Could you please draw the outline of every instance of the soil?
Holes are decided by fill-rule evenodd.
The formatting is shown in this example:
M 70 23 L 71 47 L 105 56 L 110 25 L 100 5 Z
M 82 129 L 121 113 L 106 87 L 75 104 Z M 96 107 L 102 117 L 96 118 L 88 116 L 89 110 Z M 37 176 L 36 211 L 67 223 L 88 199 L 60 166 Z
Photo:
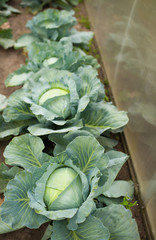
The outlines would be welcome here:
M 5 50 L 0 46 L 0 93 L 9 96 L 16 88 L 12 87 L 10 88 L 6 88 L 4 82 L 8 74 L 19 68 L 21 64 L 25 63 L 26 56 L 23 54 L 22 50 L 16 50 L 12 49 Z M 19 9 L 22 13 L 18 15 L 14 15 L 8 19 L 13 32 L 14 39 L 16 39 L 21 35 L 30 31 L 25 27 L 26 22 L 30 19 L 32 19 L 33 15 L 29 13 L 26 9 L 22 9 L 19 4 L 20 4 L 20 0 L 12 0 L 11 3 L 12 6 Z M 10 233 L 0 235 L 0 240 L 37 240 L 41 239 L 44 233 L 47 224 L 43 224 L 39 229 L 35 230 L 24 228 L 20 230 Z M 145 225 L 144 225 L 141 212 L 142 207 L 140 203 L 132 208 L 132 212 L 133 216 L 137 222 L 139 230 L 141 240 L 148 240 L 145 230 Z M 128 163 L 126 163 L 121 170 L 118 175 L 117 179 L 128 180 L 132 179 Z M 104 69 L 100 67 L 99 72 L 99 76 L 102 82 L 105 83 L 106 92 L 109 99 L 114 99 L 109 88 L 108 82 L 106 81 L 106 77 L 104 73 Z M 84 4 L 81 4 L 75 8 L 76 14 L 78 21 L 87 16 Z M 94 40 L 91 48 L 89 53 L 94 56 L 98 58 L 99 63 L 103 66 L 97 46 L 95 40 Z M 125 151 L 123 145 L 121 138 L 120 134 L 111 136 L 119 141 L 119 143 L 115 149 L 123 152 Z M 3 152 L 9 141 L 0 142 L 0 162 L 4 161 Z M 78 23 L 76 27 L 78 30 L 87 31 L 89 30 L 82 24 Z M 0 204 L 1 206 L 4 197 L 0 194 Z M 136 201 L 138 197 L 134 196 L 134 201 Z M 138 188 L 137 182 L 135 188 Z

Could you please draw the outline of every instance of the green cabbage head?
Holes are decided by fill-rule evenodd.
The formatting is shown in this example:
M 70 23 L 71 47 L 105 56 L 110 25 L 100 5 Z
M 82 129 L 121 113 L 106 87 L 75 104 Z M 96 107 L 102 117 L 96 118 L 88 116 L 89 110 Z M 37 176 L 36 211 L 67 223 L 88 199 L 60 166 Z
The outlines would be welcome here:
M 49 177 L 46 183 L 45 193 L 44 194 L 44 202 L 45 202 L 48 209 L 49 210 L 63 210 L 68 208 L 75 208 L 80 207 L 83 201 L 82 190 L 82 183 L 80 178 L 76 172 L 72 169 L 68 167 L 63 167 L 55 170 Z M 62 203 L 67 202 L 66 206 Z

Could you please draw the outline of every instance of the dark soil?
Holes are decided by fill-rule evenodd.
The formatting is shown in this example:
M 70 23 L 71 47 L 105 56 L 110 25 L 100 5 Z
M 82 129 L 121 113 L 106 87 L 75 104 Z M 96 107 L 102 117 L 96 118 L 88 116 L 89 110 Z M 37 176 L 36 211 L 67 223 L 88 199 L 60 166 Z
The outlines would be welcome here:
M 11 49 L 5 50 L 0 46 L 0 93 L 8 96 L 17 88 L 5 88 L 4 82 L 8 74 L 19 68 L 21 64 L 25 64 L 25 56 L 21 50 L 17 50 Z M 13 30 L 14 39 L 17 39 L 21 35 L 29 31 L 25 26 L 26 22 L 34 16 L 26 10 L 21 8 L 19 4 L 21 0 L 12 0 L 11 5 L 21 10 L 21 14 L 10 17 L 9 20 L 10 25 Z M 41 239 L 47 225 L 46 223 L 36 230 L 33 230 L 25 228 L 14 232 L 0 235 L 0 240 L 37 240 Z M 146 235 L 144 224 L 142 219 L 141 210 L 142 206 L 138 205 L 133 207 L 132 210 L 133 216 L 136 220 L 138 225 L 141 240 L 146 240 L 148 239 Z M 132 178 L 130 172 L 128 162 L 123 167 L 118 175 L 118 179 L 126 180 L 130 180 Z M 105 85 L 106 91 L 108 98 L 112 100 L 111 92 L 109 88 L 108 82 L 104 74 L 104 69 L 100 68 L 99 71 L 99 76 L 101 80 Z M 79 4 L 79 6 L 75 8 L 77 20 L 81 23 L 81 19 L 87 16 L 84 4 Z M 88 53 L 98 58 L 99 63 L 103 66 L 97 46 L 95 39 L 89 52 Z M 3 156 L 3 152 L 9 141 L 0 142 L 0 162 L 4 160 Z M 124 149 L 120 135 L 116 135 L 111 137 L 118 139 L 119 143 L 115 149 L 124 152 Z M 87 31 L 85 24 L 78 23 L 76 27 L 78 30 Z M 2 203 L 3 196 L 1 194 L 0 203 Z M 135 183 L 136 190 L 138 188 L 137 183 Z M 134 201 L 136 201 L 136 195 Z

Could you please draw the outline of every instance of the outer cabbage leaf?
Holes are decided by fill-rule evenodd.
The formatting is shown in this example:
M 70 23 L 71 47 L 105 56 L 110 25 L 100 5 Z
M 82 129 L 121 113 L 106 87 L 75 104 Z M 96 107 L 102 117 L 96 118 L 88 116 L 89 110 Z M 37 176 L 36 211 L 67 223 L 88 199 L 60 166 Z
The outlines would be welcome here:
M 1 218 L 1 208 L 0 210 L 0 234 L 2 234 L 14 231 L 14 230 L 18 230 L 14 228 L 13 228 L 7 223 L 3 222 Z
M 4 8 L 3 7 L 8 0 L 1 0 L 0 4 L 0 8 Z
M 45 232 L 41 240 L 46 240 L 50 239 L 51 236 L 53 231 L 53 227 L 50 223 L 47 227 Z
M 118 129 L 120 131 L 122 127 L 126 125 L 128 121 L 128 118 L 126 112 L 122 111 L 118 111 L 116 107 L 109 103 L 107 103 L 103 101 L 101 101 L 101 102 L 89 104 L 86 109 L 82 112 L 80 118 L 82 118 L 84 121 L 85 127 L 84 125 L 84 130 L 86 130 L 98 137 L 99 135 L 105 131 L 112 131 L 116 130 L 117 133 Z
M 8 76 L 5 81 L 5 82 L 6 87 L 17 86 L 22 85 L 27 81 L 25 80 L 29 79 L 32 73 L 31 71 L 27 69 L 27 67 L 23 65 L 24 66 L 22 66 L 17 70 L 10 74 Z
M 8 103 L 6 108 L 4 109 L 3 113 L 3 117 L 6 122 L 10 122 L 14 120 L 22 120 L 33 119 L 34 117 L 32 111 L 30 109 L 29 104 L 28 104 L 23 101 L 22 102 L 22 98 L 25 93 L 23 89 L 19 89 L 21 90 L 16 90 L 16 91 L 12 93 L 8 99 Z
M 91 40 L 93 39 L 93 34 L 94 36 L 93 32 L 88 32 L 90 31 L 84 32 L 85 31 L 80 32 L 78 31 L 74 28 L 72 28 L 68 37 L 72 42 L 72 43 L 76 45 L 80 45 L 85 48 L 88 49 L 88 45 Z
M 1 102 L 0 108 L 0 112 L 4 110 L 7 105 L 7 100 L 6 96 L 5 96 L 1 94 L 0 95 L 0 104 Z
M 1 29 L 0 27 L 0 45 L 5 49 L 10 48 L 8 47 L 13 47 L 14 43 L 14 40 L 12 40 L 12 30 L 10 28 L 6 29 Z
M 0 3 L 0 16 L 8 17 L 9 16 L 13 13 L 19 13 L 21 12 L 17 9 L 11 6 L 10 6 L 7 4 L 5 3 L 9 0 L 1 0 Z
M 130 157 L 124 153 L 116 151 L 110 151 L 106 153 L 106 154 L 109 159 L 109 163 L 107 168 L 109 173 L 109 177 L 107 182 L 107 186 L 105 186 L 105 191 L 111 186 L 120 170 L 123 165 L 127 160 Z
M 121 152 L 115 151 L 110 151 L 105 153 L 105 157 L 107 157 L 109 162 L 106 169 L 101 170 L 103 175 L 107 174 L 107 178 L 103 186 L 99 186 L 97 190 L 96 191 L 96 196 L 98 196 L 103 193 L 110 189 L 117 175 L 121 168 L 128 158 L 129 157 L 125 154 Z M 102 169 L 102 164 L 101 167 Z M 100 165 L 99 168 L 100 170 Z
M 101 195 L 97 197 L 97 199 L 99 202 L 96 204 L 98 205 L 100 201 L 100 204 L 102 203 L 103 204 L 107 206 L 111 205 L 112 204 L 121 204 L 123 201 L 123 197 L 115 198 L 111 198 L 103 196 L 105 195 Z M 101 208 L 101 205 L 100 206 Z
M 81 1 L 78 0 L 68 0 L 68 2 L 75 6 Z
M 47 124 L 36 124 L 29 127 L 28 128 L 29 131 L 32 135 L 39 136 L 53 134 L 54 132 L 54 134 L 58 133 L 59 134 L 68 132 L 77 130 L 82 128 L 83 127 L 82 120 L 77 120 L 79 121 L 74 121 L 74 123 L 64 125 L 63 128 L 57 128 L 52 124 L 48 125 L 50 124 L 45 125 Z
M 74 6 L 79 5 L 77 4 L 81 1 L 79 0 L 54 0 L 52 6 L 55 5 L 53 6 L 59 7 L 63 9 L 67 9 L 67 10 L 71 9 L 72 5 Z M 50 1 L 52 0 L 48 0 Z
M 32 125 L 38 122 L 37 121 L 36 119 L 28 119 L 26 122 L 25 120 L 13 121 L 6 123 L 1 115 L 0 116 L 0 139 L 3 139 L 9 136 L 15 135 L 13 136 L 15 136 L 22 132 L 27 126 Z
M 88 176 L 90 176 L 91 172 L 96 168 L 94 167 L 98 167 L 100 161 L 100 165 L 102 164 L 104 169 L 108 164 L 107 158 L 106 160 L 104 157 L 104 149 L 98 142 L 95 138 L 88 136 L 80 136 L 76 138 L 70 143 L 69 144 L 66 149 L 66 152 L 70 159 L 72 159 L 73 163 L 78 166 L 81 170 L 83 172 Z
M 118 180 L 114 181 L 110 188 L 106 191 L 103 192 L 103 195 L 110 198 L 118 198 L 122 196 L 126 196 L 132 199 L 134 191 L 134 185 L 132 181 L 125 181 L 121 180 Z
M 91 240 L 109 240 L 109 236 L 110 236 L 108 229 L 104 226 L 100 220 L 93 216 L 89 216 L 86 220 L 86 221 L 78 225 L 78 226 L 77 230 L 73 231 L 69 230 L 66 225 L 67 225 L 67 220 L 61 221 L 54 221 L 53 226 L 53 232 L 51 238 L 51 240 L 84 240 L 82 239 Z
M 22 0 L 20 4 L 21 4 L 22 7 L 29 7 L 32 12 L 34 12 L 34 13 L 42 10 L 42 7 L 45 5 L 40 1 L 42 0 Z
M 83 98 L 86 94 L 87 96 L 91 102 L 96 102 L 98 97 L 99 90 L 102 86 L 101 87 L 101 83 L 97 77 L 98 73 L 96 70 L 89 66 L 85 66 L 87 67 L 80 67 L 76 73 L 81 80 L 77 81 L 77 87 L 80 99 L 81 98 Z M 85 109 L 83 105 L 83 110 Z M 104 86 L 103 87 L 104 89 Z M 104 95 L 103 96 L 104 98 Z
M 34 181 L 31 174 L 27 172 L 23 171 L 22 171 L 17 174 L 16 175 L 14 179 L 9 182 L 7 186 L 7 190 L 4 195 L 5 195 L 5 200 L 1 206 L 0 208 L 2 221 L 7 223 L 14 230 L 21 228 L 25 226 L 29 228 L 36 228 L 40 227 L 40 225 L 48 221 L 46 217 L 39 215 L 29 206 L 29 199 L 27 193 L 28 190 L 32 189 L 34 185 Z M 19 213 L 21 214 L 16 214 Z
M 32 43 L 36 41 L 39 41 L 39 39 L 31 33 L 27 33 L 29 34 L 24 34 L 17 39 L 14 44 L 14 48 L 17 49 L 27 47 Z
M 119 240 L 138 240 L 140 239 L 137 227 L 137 225 L 134 219 L 132 219 L 132 215 L 131 211 L 126 209 L 123 206 L 119 205 L 115 205 L 113 204 L 109 206 L 104 208 L 100 208 L 95 211 L 94 216 L 100 220 L 103 224 L 105 226 L 109 229 L 110 235 L 110 239 Z
M 0 37 L 0 45 L 5 49 L 7 49 L 14 46 L 15 41 L 11 39 L 3 38 Z
M 75 130 L 77 131 L 72 131 L 66 134 L 62 133 L 63 134 L 56 134 L 58 133 L 51 134 L 48 136 L 49 140 L 50 140 L 56 144 L 55 149 L 54 147 L 53 154 L 55 155 L 59 154 L 61 152 L 65 151 L 68 144 L 76 138 L 76 137 L 81 136 L 92 136 L 92 137 L 94 136 L 90 133 L 86 131 L 80 130 Z
M 25 135 L 13 138 L 11 142 L 9 143 L 4 152 L 5 162 L 10 165 L 20 166 L 27 170 L 27 171 L 31 172 L 35 169 L 33 168 L 41 168 L 43 164 L 43 163 L 48 162 L 51 158 L 50 156 L 45 153 L 42 152 L 44 148 L 44 146 L 43 142 L 40 138 L 32 136 L 29 134 L 25 134 Z
M 98 200 L 103 203 L 107 205 L 114 204 L 121 204 L 123 201 L 123 197 L 125 196 L 130 198 L 131 200 L 133 197 L 134 189 L 134 185 L 132 181 L 127 181 L 117 180 L 116 182 L 115 180 L 107 191 L 102 192 L 102 195 L 98 196 Z
M 3 163 L 1 163 L 0 166 L 0 193 L 1 193 L 5 192 L 6 188 L 7 185 L 10 180 L 14 178 L 17 173 L 23 169 L 17 167 L 13 167 L 10 169 Z
M 118 142 L 114 139 L 111 139 L 107 137 L 103 136 L 99 136 L 97 139 L 100 144 L 104 147 L 106 151 L 112 150 L 114 146 L 116 146 Z
M 50 140 L 56 144 L 55 148 L 54 146 L 53 154 L 56 155 L 65 150 L 68 144 L 76 138 L 76 137 L 81 136 L 94 136 L 93 134 L 87 131 L 83 130 L 79 129 L 81 130 L 72 131 L 68 133 L 61 133 L 63 134 L 57 133 L 51 134 L 48 136 L 49 140 Z M 103 146 L 106 151 L 112 150 L 113 148 L 117 143 L 117 141 L 113 139 L 108 138 L 103 136 L 101 136 L 97 138 L 98 142 Z

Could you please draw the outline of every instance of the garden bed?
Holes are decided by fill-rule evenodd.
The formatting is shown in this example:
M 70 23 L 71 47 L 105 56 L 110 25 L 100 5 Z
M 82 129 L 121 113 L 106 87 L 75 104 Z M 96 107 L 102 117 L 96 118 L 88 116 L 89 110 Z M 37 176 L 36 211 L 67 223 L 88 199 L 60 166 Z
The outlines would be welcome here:
M 1 74 L 0 77 L 0 93 L 6 95 L 4 96 L 8 96 L 18 87 L 5 88 L 4 81 L 8 75 L 10 73 L 19 68 L 21 64 L 25 63 L 26 56 L 24 54 L 22 50 L 17 50 L 11 49 L 5 50 L 0 46 L 0 60 L 1 64 L 0 69 Z M 21 34 L 23 34 L 29 31 L 25 26 L 27 20 L 32 19 L 33 15 L 29 13 L 26 9 L 22 9 L 19 5 L 20 1 L 18 0 L 13 0 L 11 5 L 21 10 L 21 14 L 10 17 L 9 20 L 10 25 L 13 30 L 13 35 L 16 40 Z M 35 230 L 31 230 L 26 228 L 10 233 L 0 235 L 0 239 L 7 240 L 32 240 L 41 239 L 46 228 L 47 224 L 43 224 L 39 229 Z M 87 20 L 86 21 L 87 17 L 84 5 L 83 3 L 76 7 L 75 9 L 79 24 L 75 27 L 79 30 L 87 31 L 89 27 Z M 142 219 L 141 210 L 142 206 L 138 205 L 132 207 L 133 217 L 136 219 L 138 226 L 141 240 L 147 240 L 144 224 Z M 131 175 L 129 169 L 128 162 L 123 167 L 118 175 L 118 179 L 127 180 L 131 180 Z M 101 81 L 105 83 L 106 92 L 108 98 L 112 99 L 109 89 L 108 83 L 104 76 L 104 72 L 101 67 L 99 70 L 99 76 Z M 102 65 L 101 59 L 95 41 L 94 41 L 90 49 L 89 53 L 98 58 L 99 63 Z M 122 143 L 120 134 L 116 135 L 111 136 L 119 141 L 118 145 L 116 146 L 116 150 L 124 152 L 123 144 Z M 0 144 L 0 161 L 4 161 L 3 152 L 5 148 L 9 141 L 2 141 Z M 0 204 L 3 200 L 3 196 L 1 195 Z M 136 187 L 137 189 L 137 183 L 135 183 Z M 135 197 L 134 201 L 138 199 Z

